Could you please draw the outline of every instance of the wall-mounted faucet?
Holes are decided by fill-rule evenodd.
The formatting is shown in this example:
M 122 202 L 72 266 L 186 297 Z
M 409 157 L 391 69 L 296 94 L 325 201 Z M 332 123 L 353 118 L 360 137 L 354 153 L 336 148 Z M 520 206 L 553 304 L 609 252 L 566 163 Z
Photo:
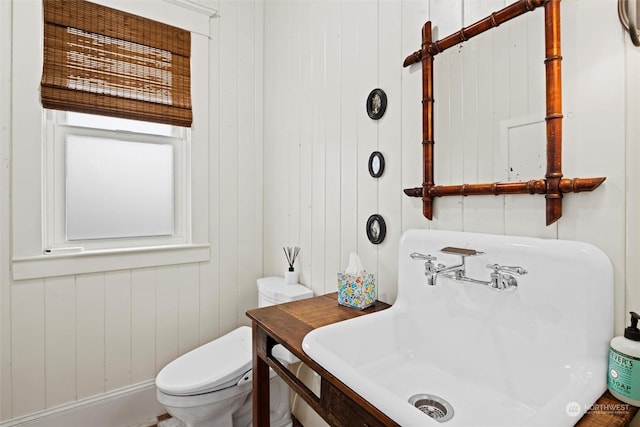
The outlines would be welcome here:
M 466 257 L 484 254 L 482 252 L 470 249 L 451 247 L 445 247 L 439 251 L 443 253 L 457 255 L 461 257 L 461 262 L 455 265 L 447 266 L 441 263 L 433 264 L 438 259 L 434 256 L 429 254 L 426 255 L 415 252 L 411 253 L 410 257 L 415 260 L 425 260 L 425 274 L 428 286 L 435 286 L 437 277 L 441 275 L 454 280 L 479 284 L 484 285 L 497 290 L 515 290 L 517 287 L 517 281 L 514 275 L 523 275 L 528 273 L 524 268 L 517 266 L 504 266 L 497 264 L 489 264 L 485 266 L 492 270 L 489 281 L 485 281 L 472 278 L 466 276 Z
M 442 264 L 435 265 L 432 261 L 435 261 L 437 258 L 431 255 L 426 255 L 414 252 L 409 255 L 414 260 L 425 260 L 425 273 L 424 273 L 427 278 L 427 283 L 431 286 L 435 285 L 435 277 L 438 267 L 446 267 Z
M 446 266 L 440 263 L 436 264 L 432 262 L 438 259 L 431 255 L 425 255 L 415 252 L 409 255 L 413 260 L 425 260 L 425 275 L 427 278 L 427 283 L 431 286 L 435 285 L 438 275 L 442 275 L 457 280 L 462 280 L 465 278 L 466 268 L 466 257 L 469 256 L 481 255 L 483 252 L 461 248 L 445 247 L 439 252 L 458 255 L 461 257 L 461 261 L 458 265 Z
M 491 279 L 489 284 L 492 288 L 502 290 L 514 290 L 517 286 L 517 281 L 513 274 L 522 275 L 527 274 L 527 271 L 521 267 L 513 266 L 503 266 L 496 264 L 488 264 L 486 267 L 493 270 L 490 276 Z

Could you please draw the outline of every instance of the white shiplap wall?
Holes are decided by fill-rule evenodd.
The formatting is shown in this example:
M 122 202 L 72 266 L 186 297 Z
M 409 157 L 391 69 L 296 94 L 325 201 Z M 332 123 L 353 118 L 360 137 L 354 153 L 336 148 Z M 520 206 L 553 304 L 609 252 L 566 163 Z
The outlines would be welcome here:
M 564 171 L 566 176 L 608 176 L 605 185 L 593 193 L 567 195 L 559 225 L 544 228 L 544 198 L 537 196 L 445 198 L 436 200 L 435 220 L 429 223 L 421 217 L 420 201 L 404 197 L 401 190 L 421 183 L 420 68 L 401 69 L 402 58 L 419 47 L 421 25 L 431 17 L 441 37 L 507 4 L 502 0 L 332 0 L 294 1 L 264 0 L 216 1 L 211 2 L 220 15 L 212 20 L 209 173 L 196 184 L 208 187 L 211 262 L 12 282 L 10 278 L 10 174 L 11 142 L 10 75 L 11 25 L 34 25 L 11 20 L 12 2 L 0 0 L 0 138 L 2 169 L 0 177 L 0 420 L 6 420 L 151 379 L 166 360 L 245 321 L 244 310 L 255 306 L 255 277 L 284 273 L 283 245 L 302 245 L 301 280 L 318 294 L 335 290 L 335 273 L 345 267 L 350 251 L 358 251 L 368 269 L 379 273 L 381 299 L 394 301 L 398 238 L 405 229 L 421 227 L 546 236 L 590 241 L 605 250 L 614 263 L 616 278 L 616 328 L 621 331 L 624 311 L 640 307 L 637 222 L 639 153 L 638 96 L 625 96 L 627 90 L 638 95 L 639 51 L 630 47 L 617 22 L 614 0 L 563 0 L 564 103 L 565 121 Z M 437 179 L 440 183 L 502 179 L 509 165 L 505 148 L 539 131 L 535 126 L 514 126 L 540 114 L 542 63 L 536 52 L 541 47 L 539 17 L 531 15 L 515 26 L 504 25 L 481 39 L 437 57 Z M 374 123 L 367 118 L 364 107 L 366 96 L 376 86 L 386 90 L 390 103 L 384 119 Z M 366 218 L 376 212 L 387 219 L 388 235 L 383 245 L 370 246 L 364 233 Z M 367 158 L 374 148 L 384 153 L 388 166 L 382 179 L 372 180 L 366 171 Z
M 400 67 L 405 56 L 420 48 L 422 24 L 432 19 L 435 39 L 444 37 L 511 3 L 507 0 L 266 0 L 265 4 L 264 265 L 265 275 L 282 274 L 286 266 L 280 246 L 301 245 L 300 281 L 319 294 L 336 291 L 336 273 L 346 267 L 350 252 L 358 252 L 366 269 L 378 273 L 379 299 L 392 303 L 396 298 L 397 250 L 401 232 L 411 228 L 430 228 L 589 241 L 605 251 L 615 267 L 615 332 L 621 333 L 629 309 L 640 310 L 638 224 L 639 110 L 640 49 L 633 48 L 618 22 L 616 0 L 566 0 L 562 1 L 563 91 L 563 171 L 566 178 L 607 176 L 607 180 L 596 192 L 565 195 L 561 221 L 546 228 L 544 196 L 489 196 L 437 198 L 432 222 L 421 217 L 421 200 L 404 196 L 401 189 L 422 185 L 421 139 L 421 66 Z M 545 140 L 544 20 L 542 8 L 435 57 L 435 180 L 439 185 L 543 178 L 546 169 Z M 377 86 L 385 90 L 389 99 L 386 113 L 380 121 L 369 120 L 364 107 L 368 93 Z M 386 218 L 387 239 L 377 247 L 368 242 L 365 232 L 366 219 L 375 212 Z M 367 174 L 367 158 L 374 149 L 382 152 L 387 160 L 384 175 L 376 181 Z M 307 427 L 327 425 L 299 402 L 293 411 Z M 314 380 L 302 369 L 303 375 L 312 386 Z
M 637 130 L 625 123 L 636 123 L 637 99 L 629 100 L 626 93 L 637 76 L 638 49 L 632 48 L 619 23 L 615 0 L 563 0 L 562 19 L 564 123 L 563 170 L 565 177 L 608 177 L 596 192 L 565 195 L 561 221 L 546 228 L 544 196 L 489 196 L 437 198 L 432 222 L 421 218 L 421 201 L 404 196 L 401 189 L 421 185 L 421 66 L 401 67 L 404 57 L 419 48 L 422 24 L 431 18 L 436 38 L 442 38 L 511 3 L 503 0 L 330 0 L 300 1 L 266 0 L 265 7 L 265 132 L 264 160 L 265 274 L 281 274 L 286 265 L 280 246 L 301 245 L 300 280 L 319 294 L 336 290 L 335 272 L 345 269 L 351 251 L 358 252 L 366 268 L 379 274 L 379 297 L 392 303 L 396 297 L 397 244 L 403 230 L 418 227 L 584 240 L 603 248 L 614 264 L 616 287 L 616 330 L 622 331 L 624 312 L 640 305 L 635 287 L 640 277 L 629 273 L 627 258 L 638 259 L 637 245 L 626 251 L 627 240 L 639 238 L 631 228 L 638 213 L 625 209 L 638 195 L 626 194 L 625 168 L 637 168 L 637 155 L 627 163 L 626 152 L 638 143 Z M 436 57 L 435 180 L 439 185 L 543 178 L 545 171 L 544 10 L 539 9 Z M 386 91 L 389 101 L 386 114 L 380 121 L 369 120 L 364 107 L 368 93 L 378 86 Z M 388 238 L 379 246 L 370 245 L 365 234 L 365 221 L 373 213 L 379 213 L 387 220 Z M 374 149 L 385 154 L 387 169 L 378 181 L 367 175 L 367 159 Z
M 257 305 L 255 282 L 262 274 L 262 51 L 263 1 L 215 1 L 208 2 L 219 14 L 210 20 L 210 94 L 195 94 L 208 97 L 210 105 L 209 176 L 196 176 L 193 185 L 206 188 L 209 196 L 208 223 L 211 256 L 209 262 L 130 269 L 12 282 L 9 269 L 11 240 L 10 235 L 10 148 L 23 141 L 11 141 L 11 88 L 10 71 L 11 47 L 17 49 L 18 43 L 11 43 L 11 24 L 36 27 L 39 22 L 19 22 L 12 18 L 12 9 L 17 9 L 15 2 L 0 2 L 0 39 L 3 47 L 0 73 L 2 168 L 0 202 L 0 282 L 1 286 L 0 423 L 64 405 L 72 408 L 73 402 L 150 382 L 164 365 L 179 355 L 236 327 L 249 322 L 244 313 Z M 119 425 L 132 425 L 145 420 L 127 418 L 127 414 L 110 413 L 108 419 L 80 421 L 82 425 L 113 422 Z M 25 83 L 31 88 L 38 86 L 39 80 Z

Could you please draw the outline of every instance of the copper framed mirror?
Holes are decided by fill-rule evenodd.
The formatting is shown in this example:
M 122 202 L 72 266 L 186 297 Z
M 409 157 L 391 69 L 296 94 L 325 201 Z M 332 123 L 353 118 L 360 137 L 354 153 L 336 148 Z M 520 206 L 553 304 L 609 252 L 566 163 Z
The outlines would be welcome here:
M 408 56 L 403 63 L 404 68 L 421 61 L 422 67 L 422 113 L 423 181 L 422 186 L 404 189 L 405 194 L 412 197 L 421 197 L 423 204 L 423 215 L 430 221 L 433 217 L 433 202 L 435 197 L 452 196 L 518 194 L 544 194 L 546 199 L 546 224 L 549 225 L 557 221 L 562 215 L 562 201 L 563 193 L 593 191 L 607 178 L 564 178 L 562 172 L 562 105 L 560 19 L 560 0 L 520 0 L 457 32 L 437 41 L 432 41 L 432 26 L 430 21 L 425 23 L 422 30 L 422 44 L 421 49 Z M 435 185 L 434 180 L 434 56 L 444 51 L 503 23 L 539 7 L 544 7 L 545 37 L 546 103 L 546 173 L 543 178 L 526 181 L 512 182 L 475 183 L 455 185 Z

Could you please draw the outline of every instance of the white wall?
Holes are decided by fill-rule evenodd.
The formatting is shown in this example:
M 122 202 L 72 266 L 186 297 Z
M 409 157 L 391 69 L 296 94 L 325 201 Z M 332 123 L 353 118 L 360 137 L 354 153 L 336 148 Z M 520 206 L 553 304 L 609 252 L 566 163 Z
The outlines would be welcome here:
M 567 178 L 607 176 L 605 183 L 593 193 L 565 194 L 562 218 L 550 227 L 545 226 L 545 198 L 539 195 L 450 197 L 436 199 L 433 222 L 422 218 L 421 200 L 404 196 L 401 189 L 422 185 L 421 66 L 402 69 L 403 58 L 420 48 L 422 24 L 430 19 L 434 25 L 434 39 L 443 38 L 509 4 L 511 0 L 265 0 L 264 274 L 282 274 L 286 266 L 280 246 L 301 245 L 300 281 L 319 294 L 336 291 L 336 273 L 346 267 L 351 251 L 358 252 L 366 269 L 378 273 L 379 298 L 391 304 L 396 298 L 397 246 L 402 232 L 411 228 L 430 228 L 589 241 L 606 251 L 615 270 L 615 334 L 622 333 L 629 310 L 640 310 L 640 234 L 638 225 L 640 145 L 639 98 L 640 49 L 632 47 L 618 20 L 616 0 L 564 0 L 561 4 L 563 68 L 563 173 Z M 543 9 L 539 9 L 435 57 L 435 184 L 452 184 L 538 179 L 545 175 L 545 102 Z M 368 93 L 380 86 L 388 95 L 387 112 L 379 122 L 369 119 L 364 108 Z M 368 216 L 381 213 L 387 224 L 387 240 L 376 246 L 369 243 L 364 230 Z M 377 180 L 368 176 L 367 159 L 373 150 L 381 151 L 387 160 L 384 175 Z M 293 413 L 308 427 L 326 425 L 310 410 L 297 402 Z M 303 368 L 300 375 L 313 387 L 312 377 Z
M 300 280 L 318 293 L 336 291 L 335 273 L 345 268 L 351 251 L 358 252 L 366 269 L 379 273 L 379 298 L 392 303 L 396 295 L 397 241 L 404 230 L 416 227 L 535 236 L 588 241 L 602 248 L 614 263 L 616 288 L 616 332 L 621 333 L 628 309 L 640 309 L 638 258 L 637 202 L 638 164 L 637 97 L 627 97 L 627 92 L 639 93 L 637 80 L 640 49 L 632 47 L 618 20 L 615 0 L 566 0 L 562 2 L 563 94 L 564 99 L 563 172 L 567 178 L 607 176 L 605 183 L 593 193 L 565 194 L 562 219 L 550 227 L 545 226 L 545 199 L 540 195 L 448 197 L 435 199 L 434 221 L 422 218 L 420 200 L 402 195 L 402 188 L 421 186 L 421 66 L 401 67 L 404 57 L 420 48 L 422 24 L 431 18 L 436 38 L 442 38 L 511 3 L 504 0 L 384 0 L 300 1 L 267 0 L 265 7 L 265 211 L 265 274 L 280 274 L 286 266 L 279 246 L 301 245 Z M 545 171 L 544 10 L 539 9 L 436 57 L 435 183 L 454 184 L 543 178 Z M 364 104 L 370 90 L 383 87 L 389 99 L 386 115 L 377 122 L 367 117 Z M 387 240 L 375 247 L 365 238 L 366 219 L 377 212 L 387 220 Z M 373 149 L 384 153 L 387 169 L 378 181 L 367 175 L 367 160 Z
M 210 1 L 220 14 L 211 21 L 210 173 L 196 184 L 208 186 L 211 262 L 157 267 L 13 282 L 10 278 L 11 241 L 21 237 L 11 234 L 11 148 L 32 141 L 12 140 L 11 99 L 25 94 L 11 90 L 11 50 L 24 47 L 11 39 L 11 25 L 35 27 L 37 23 L 12 20 L 16 0 L 0 2 L 0 420 L 18 419 L 22 416 L 152 379 L 163 362 L 246 321 L 244 311 L 255 306 L 255 277 L 283 273 L 286 266 L 281 246 L 301 245 L 301 280 L 318 294 L 335 291 L 335 273 L 345 267 L 350 251 L 358 251 L 368 269 L 379 273 L 381 300 L 394 301 L 398 238 L 406 228 L 423 227 L 578 239 L 592 242 L 605 250 L 614 263 L 616 278 L 616 330 L 622 331 L 625 311 L 640 309 L 637 209 L 640 205 L 638 103 L 639 88 L 640 50 L 631 48 L 617 21 L 615 0 L 567 0 L 563 1 L 564 173 L 567 177 L 608 176 L 604 186 L 592 193 L 566 195 L 563 218 L 554 227 L 544 227 L 544 199 L 540 196 L 437 198 L 433 223 L 422 219 L 420 201 L 403 196 L 401 189 L 421 184 L 421 86 L 419 68 L 401 69 L 402 59 L 420 46 L 420 26 L 431 17 L 441 37 L 507 4 L 504 0 L 344 0 L 287 1 L 277 0 Z M 506 24 L 471 43 L 437 57 L 436 182 L 443 184 L 503 179 L 506 170 L 520 159 L 505 160 L 506 145 L 519 143 L 520 129 L 527 150 L 539 150 L 526 132 L 540 132 L 537 126 L 514 127 L 508 134 L 505 125 L 538 120 L 543 113 L 541 31 L 540 11 L 514 25 Z M 385 89 L 390 102 L 384 119 L 373 123 L 365 114 L 366 95 L 376 86 Z M 366 238 L 363 226 L 371 213 L 380 213 L 387 220 L 388 234 L 384 243 L 373 247 Z M 384 176 L 376 181 L 366 173 L 368 155 L 377 148 L 388 161 Z M 538 162 L 517 163 L 521 174 Z
M 209 202 L 205 206 L 211 261 L 50 277 L 16 281 L 11 279 L 12 242 L 20 242 L 23 236 L 12 233 L 11 202 L 13 194 L 22 194 L 21 180 L 11 179 L 24 171 L 21 155 L 11 159 L 11 150 L 24 143 L 37 152 L 41 142 L 36 139 L 17 138 L 17 128 L 40 125 L 12 115 L 12 104 L 37 102 L 40 69 L 22 74 L 10 52 L 39 50 L 39 35 L 31 41 L 12 42 L 12 25 L 35 29 L 41 27 L 41 17 L 23 23 L 25 0 L 0 1 L 0 155 L 0 282 L 1 286 L 0 421 L 29 419 L 62 408 L 72 407 L 75 401 L 95 403 L 92 399 L 151 383 L 159 369 L 175 357 L 236 327 L 249 322 L 244 313 L 257 305 L 255 282 L 262 274 L 262 45 L 263 5 L 261 0 L 240 2 L 213 0 L 207 3 L 219 13 L 209 21 L 211 37 L 209 43 L 210 90 L 194 95 L 208 98 L 210 115 L 205 126 L 211 130 L 207 143 L 209 173 L 195 177 L 193 185 L 205 191 Z M 119 426 L 141 422 L 119 413 Z M 161 5 L 165 2 L 141 2 L 142 9 Z M 34 11 L 41 7 L 37 1 L 32 1 Z M 38 180 L 38 171 L 33 169 L 34 179 Z M 99 425 L 101 421 L 92 420 L 91 425 Z M 38 199 L 40 194 L 26 196 Z

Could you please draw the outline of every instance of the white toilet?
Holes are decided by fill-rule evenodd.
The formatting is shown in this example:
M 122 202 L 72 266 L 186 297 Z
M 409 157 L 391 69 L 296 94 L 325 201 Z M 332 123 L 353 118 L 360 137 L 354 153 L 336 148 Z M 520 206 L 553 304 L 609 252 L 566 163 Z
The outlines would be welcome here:
M 215 340 L 199 347 L 183 355 L 166 365 L 156 377 L 157 399 L 171 415 L 189 427 L 213 426 L 218 427 L 248 427 L 252 425 L 252 400 L 251 396 L 252 384 L 252 344 L 251 327 L 242 326 Z M 257 280 L 259 298 L 258 303 L 260 307 L 312 297 L 312 291 L 301 285 L 286 285 L 282 277 L 270 277 Z M 271 427 L 291 427 L 289 400 L 289 387 L 271 369 L 270 400 L 271 417 L 270 422 Z M 298 360 L 293 355 L 277 345 L 273 352 L 285 365 Z

